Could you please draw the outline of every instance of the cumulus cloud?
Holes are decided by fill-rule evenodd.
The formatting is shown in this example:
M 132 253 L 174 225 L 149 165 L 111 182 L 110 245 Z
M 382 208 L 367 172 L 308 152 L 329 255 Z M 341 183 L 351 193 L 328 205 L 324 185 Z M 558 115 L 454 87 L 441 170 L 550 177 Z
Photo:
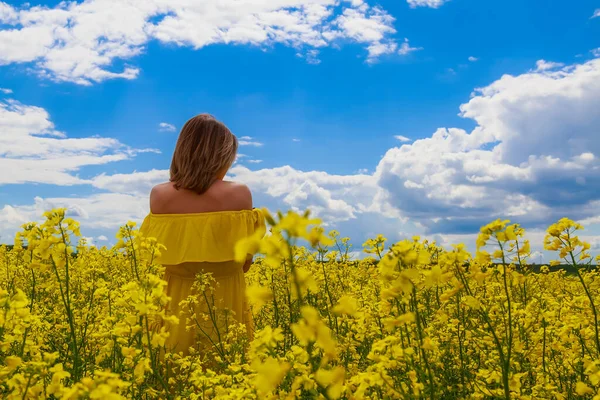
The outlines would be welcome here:
M 130 158 L 142 150 L 131 149 L 115 139 L 98 137 L 70 138 L 56 129 L 47 111 L 42 108 L 23 104 L 14 100 L 0 100 L 0 170 L 12 172 L 0 174 L 0 184 L 37 183 L 68 185 L 88 183 L 74 174 L 81 168 L 85 166 L 105 164 Z
M 469 56 L 468 59 L 468 61 L 473 62 L 477 62 L 479 59 L 478 58 L 473 56 Z
M 408 3 L 411 8 L 422 7 L 438 8 L 450 0 L 407 0 Z
M 357 43 L 367 47 L 369 61 L 374 60 L 378 55 L 393 52 L 397 46 L 391 36 L 395 31 L 393 25 L 394 19 L 383 9 L 369 5 L 363 1 L 318 0 L 220 1 L 157 0 L 153 1 L 88 0 L 84 2 L 61 2 L 52 7 L 25 4 L 18 8 L 0 1 L 0 64 L 29 63 L 39 75 L 58 81 L 68 81 L 83 85 L 88 85 L 108 79 L 135 79 L 139 74 L 139 68 L 131 64 L 136 56 L 144 52 L 149 42 L 155 40 L 167 44 L 197 49 L 216 44 L 230 44 L 262 46 L 281 44 L 298 49 L 312 63 L 318 63 L 316 50 L 345 41 Z
M 372 62 L 376 60 L 379 56 L 392 53 L 396 50 L 397 46 L 394 40 L 389 37 L 397 31 L 393 26 L 394 18 L 382 9 L 378 7 L 369 7 L 365 2 L 356 2 L 357 7 L 345 8 L 341 14 L 334 19 L 330 27 L 326 28 L 323 34 L 323 39 L 329 42 L 339 39 L 348 39 L 367 45 L 368 56 L 367 61 Z
M 593 60 L 586 63 L 557 69 L 543 68 L 517 76 L 506 75 L 488 86 L 477 90 L 469 102 L 461 106 L 461 116 L 474 120 L 478 125 L 470 132 L 454 128 L 440 128 L 429 138 L 417 140 L 413 143 L 389 150 L 378 165 L 375 175 L 382 190 L 379 201 L 393 207 L 406 217 L 420 221 L 428 230 L 433 232 L 472 231 L 494 217 L 512 217 L 530 226 L 540 226 L 565 215 L 578 219 L 588 218 L 598 214 L 600 182 L 600 138 L 597 132 L 600 125 L 600 60 Z
M 159 131 L 164 132 L 172 132 L 176 131 L 176 127 L 172 124 L 164 122 L 160 122 L 162 123 L 159 123 Z
M 27 222 L 44 220 L 42 216 L 45 211 L 56 208 L 66 208 L 69 215 L 79 221 L 85 229 L 102 229 L 113 232 L 129 220 L 141 221 L 148 212 L 149 207 L 147 198 L 134 195 L 114 193 L 104 193 L 82 198 L 65 197 L 49 198 L 36 197 L 33 204 L 25 205 L 6 205 L 0 209 L 0 242 L 9 242 L 8 238 L 13 236 L 15 232 L 19 230 L 21 225 Z
M 267 204 L 272 204 L 281 208 L 290 208 L 298 210 L 310 209 L 328 222 L 336 222 L 353 219 L 357 214 L 368 210 L 373 201 L 375 187 L 373 179 L 367 175 L 333 175 L 320 171 L 301 171 L 288 166 L 254 171 L 242 166 L 236 166 L 230 172 L 231 178 L 248 184 L 257 199 Z
M 372 176 L 364 174 L 350 175 L 333 175 L 320 171 L 301 171 L 288 166 L 254 171 L 239 165 L 232 168 L 227 178 L 247 184 L 252 190 L 255 205 L 268 208 L 274 211 L 292 209 L 299 211 L 309 209 L 329 226 L 350 221 L 361 221 L 355 226 L 367 229 L 368 221 L 377 220 L 376 211 L 370 210 L 376 187 Z M 78 198 L 36 198 L 34 204 L 26 205 L 6 205 L 0 211 L 0 236 L 13 235 L 20 225 L 26 222 L 39 220 L 44 211 L 58 207 L 67 207 L 70 215 L 78 219 L 86 229 L 105 229 L 113 231 L 128 220 L 141 221 L 148 211 L 148 195 L 153 186 L 168 179 L 168 170 L 153 170 L 145 172 L 136 172 L 128 174 L 99 175 L 89 181 L 94 187 L 104 191 L 104 193 Z M 392 232 L 399 221 L 395 221 L 386 228 L 388 232 Z M 358 230 L 351 230 L 356 237 L 365 233 Z M 370 227 L 368 231 L 374 234 L 374 227 Z M 114 204 L 119 204 L 119 209 L 115 211 Z M 385 224 L 379 223 L 380 229 Z
M 596 9 L 593 14 L 591 18 L 596 18 L 600 17 L 600 8 L 598 9 Z
M 149 195 L 151 188 L 158 184 L 169 180 L 169 170 L 159 170 L 153 169 L 153 170 L 142 172 L 136 172 L 124 174 L 115 174 L 111 175 L 101 174 L 91 179 L 91 185 L 97 188 L 116 193 L 122 193 L 134 195 L 145 196 Z

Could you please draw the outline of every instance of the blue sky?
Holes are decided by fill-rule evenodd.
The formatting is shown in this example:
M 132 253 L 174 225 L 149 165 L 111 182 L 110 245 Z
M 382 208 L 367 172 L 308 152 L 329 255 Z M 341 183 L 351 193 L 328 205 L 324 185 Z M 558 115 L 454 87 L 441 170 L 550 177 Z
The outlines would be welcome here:
M 86 236 L 111 238 L 121 218 L 142 219 L 148 189 L 164 177 L 180 126 L 198 112 L 210 112 L 226 123 L 237 136 L 259 145 L 244 146 L 231 178 L 246 181 L 255 193 L 255 205 L 273 208 L 313 208 L 327 223 L 360 241 L 378 231 L 397 239 L 413 233 L 431 235 L 442 241 L 467 240 L 480 223 L 508 214 L 540 234 L 542 226 L 573 210 L 573 217 L 588 222 L 593 240 L 598 240 L 599 205 L 598 132 L 600 88 L 594 84 L 600 70 L 600 18 L 592 18 L 600 7 L 599 1 L 503 1 L 449 0 L 340 1 L 332 0 L 286 1 L 251 0 L 242 8 L 211 9 L 209 0 L 187 9 L 174 0 L 152 10 L 146 3 L 91 0 L 84 3 L 32 2 L 30 6 L 17 2 L 0 2 L 0 88 L 6 89 L 0 98 L 0 166 L 10 172 L 0 183 L 0 241 L 8 241 L 19 225 L 49 206 L 68 205 L 80 217 Z M 16 137 L 47 138 L 55 129 L 76 142 L 67 143 L 61 138 L 41 150 L 19 151 Z M 109 216 L 103 201 L 124 209 Z M 561 151 L 537 145 L 554 140 Z M 574 123 L 569 106 L 582 113 Z M 449 135 L 433 137 L 439 128 L 448 129 Z M 174 132 L 159 128 L 161 123 L 172 124 Z M 443 164 L 428 148 L 445 155 Z M 485 161 L 490 170 L 483 171 L 477 166 Z M 74 163 L 68 171 L 57 164 Z M 105 141 L 87 142 L 97 136 Z

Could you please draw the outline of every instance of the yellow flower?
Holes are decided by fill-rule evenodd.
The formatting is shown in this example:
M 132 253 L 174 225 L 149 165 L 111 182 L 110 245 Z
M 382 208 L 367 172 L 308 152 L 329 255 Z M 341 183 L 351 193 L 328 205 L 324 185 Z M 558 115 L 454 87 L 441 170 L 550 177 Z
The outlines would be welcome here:
M 330 398 L 335 399 L 339 398 L 342 394 L 343 390 L 343 384 L 345 376 L 345 369 L 341 366 L 337 366 L 330 370 L 326 370 L 322 369 L 317 370 L 315 374 L 315 380 L 323 387 L 327 388 L 327 393 Z
M 448 274 L 443 273 L 442 269 L 439 265 L 435 265 L 429 270 L 424 272 L 425 278 L 425 287 L 432 287 L 446 282 L 449 278 Z
M 257 285 L 253 285 L 246 288 L 246 294 L 251 304 L 252 304 L 259 309 L 265 304 L 273 299 L 273 293 L 270 288 Z
M 594 393 L 593 389 L 592 389 L 586 384 L 584 382 L 578 381 L 575 389 L 576 393 L 581 396 Z
M 517 235 L 515 232 L 515 230 L 519 228 L 518 227 L 517 225 L 509 225 L 506 229 L 505 231 L 506 239 L 510 241 L 515 240 L 517 239 Z
M 425 350 L 434 350 L 435 346 L 430 337 L 426 337 L 423 339 L 423 343 L 421 347 Z
M 287 362 L 281 362 L 275 358 L 271 357 L 267 357 L 263 362 L 256 360 L 252 363 L 252 368 L 257 372 L 255 384 L 257 389 L 262 396 L 270 393 L 277 388 L 279 384 L 285 376 L 290 368 L 290 364 Z
M 290 210 L 286 215 L 282 217 L 277 225 L 277 227 L 279 230 L 287 232 L 291 237 L 302 238 L 310 240 L 308 232 L 308 226 L 313 225 L 318 225 L 322 222 L 318 219 L 310 219 L 304 216 L 302 216 Z
M 352 316 L 356 314 L 357 310 L 357 300 L 349 296 L 342 296 L 339 300 L 337 304 L 331 310 L 336 314 L 340 315 L 344 314 Z
M 319 226 L 312 228 L 308 234 L 307 238 L 312 247 L 316 247 L 317 245 L 326 246 L 330 246 L 334 244 L 334 240 L 324 234 L 324 229 Z
M 510 375 L 509 384 L 509 388 L 511 391 L 519 393 L 521 389 L 522 384 L 521 383 L 521 378 L 525 375 L 527 374 L 523 373 L 518 373 L 511 376 Z
M 466 305 L 475 310 L 479 310 L 481 308 L 481 304 L 479 301 L 479 300 L 472 296 L 465 296 L 463 299 L 463 301 Z
M 409 312 L 396 317 L 386 317 L 381 320 L 385 328 L 389 331 L 393 331 L 394 328 L 407 324 L 415 323 L 416 317 L 413 312 Z
M 488 241 L 490 237 L 489 234 L 480 233 L 477 238 L 476 241 L 476 245 L 478 250 L 482 247 L 486 246 L 487 242 Z
M 134 372 L 135 381 L 139 384 L 143 382 L 145 378 L 145 373 L 149 371 L 152 371 L 150 364 L 150 360 L 148 358 L 144 358 L 137 362 Z
M 136 355 L 138 351 L 136 348 L 132 347 L 122 347 L 121 349 L 122 355 L 126 358 L 132 358 Z
M 20 357 L 14 356 L 7 356 L 5 360 L 6 366 L 10 369 L 8 370 L 13 370 L 17 368 L 18 366 L 22 364 L 22 360 Z
M 331 331 L 324 323 L 320 322 L 316 328 L 317 332 L 316 345 L 320 347 L 328 357 L 332 358 L 336 357 L 337 353 L 336 345 L 336 341 L 332 338 Z
M 475 257 L 475 261 L 483 265 L 487 265 L 487 264 L 491 263 L 491 256 L 487 251 L 479 250 L 476 253 Z
M 551 260 L 549 263 L 550 266 L 557 266 L 561 264 L 562 263 L 558 260 Z
M 435 378 L 433 392 L 438 398 L 505 398 L 500 345 L 504 351 L 509 340 L 512 351 L 508 385 L 511 397 L 566 400 L 567 396 L 600 400 L 600 362 L 593 355 L 598 351 L 593 306 L 597 301 L 599 271 L 592 267 L 578 269 L 576 274 L 517 268 L 527 264 L 532 249 L 519 225 L 497 220 L 483 227 L 477 241 L 478 250 L 473 258 L 462 243 L 447 249 L 417 237 L 385 247 L 386 239 L 380 235 L 366 242 L 365 249 L 376 256 L 358 260 L 350 260 L 351 245 L 335 231 L 328 236 L 339 243 L 335 250 L 296 246 L 301 237 L 318 246 L 324 244 L 322 228 L 312 228 L 307 214 L 280 214 L 267 218 L 272 233 L 263 238 L 258 234 L 238 247 L 239 259 L 257 251 L 263 255 L 246 275 L 248 299 L 254 306 L 268 304 L 260 311 L 237 316 L 221 299 L 231 295 L 217 274 L 202 273 L 191 283 L 194 293 L 176 306 L 166 294 L 165 268 L 155 258 L 163 247 L 155 239 L 143 237 L 131 223 L 119 229 L 119 247 L 95 249 L 77 240 L 79 224 L 59 210 L 48 212 L 44 224 L 25 224 L 17 235 L 15 248 L 0 245 L 0 312 L 3 394 L 4 398 L 119 399 L 143 396 L 148 398 L 285 399 L 314 396 L 368 398 L 427 397 L 430 393 L 428 368 Z M 556 259 L 586 266 L 596 255 L 591 245 L 576 236 L 581 225 L 564 218 L 548 228 L 543 247 L 557 252 Z M 187 355 L 167 351 L 176 340 L 179 317 L 183 328 L 195 328 L 196 338 Z M 505 268 L 489 264 L 493 252 L 518 266 Z M 72 325 L 79 345 L 79 369 L 74 364 Z M 470 377 L 472 385 L 456 385 L 456 376 Z M 238 321 L 253 318 L 254 331 Z M 559 387 L 553 376 L 565 377 Z M 295 297 L 297 284 L 304 295 Z M 108 372 L 106 367 L 114 367 L 119 373 Z M 47 349 L 63 349 L 50 354 Z
M 170 333 L 166 331 L 165 327 L 161 327 L 160 332 L 155 332 L 151 334 L 151 346 L 154 348 L 159 348 L 164 346 L 167 338 L 168 338 L 169 334 Z
M 260 247 L 260 241 L 263 236 L 255 233 L 251 236 L 240 240 L 236 243 L 234 250 L 234 257 L 237 262 L 243 262 L 247 259 L 249 255 L 254 255 L 259 251 Z
M 316 336 L 314 330 L 307 324 L 305 320 L 300 320 L 299 322 L 291 325 L 291 329 L 294 335 L 300 343 L 301 345 L 306 346 L 310 342 L 314 341 Z

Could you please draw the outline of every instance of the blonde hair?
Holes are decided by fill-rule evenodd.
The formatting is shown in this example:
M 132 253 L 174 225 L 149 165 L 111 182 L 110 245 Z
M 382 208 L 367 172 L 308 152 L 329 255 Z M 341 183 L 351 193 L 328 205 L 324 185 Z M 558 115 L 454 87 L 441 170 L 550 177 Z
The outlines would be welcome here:
M 187 121 L 181 130 L 174 152 L 170 169 L 170 179 L 176 189 L 182 188 L 201 194 L 207 191 L 210 186 L 217 180 L 217 174 L 232 165 L 236 156 L 238 145 L 237 139 L 225 125 L 208 114 L 200 114 Z

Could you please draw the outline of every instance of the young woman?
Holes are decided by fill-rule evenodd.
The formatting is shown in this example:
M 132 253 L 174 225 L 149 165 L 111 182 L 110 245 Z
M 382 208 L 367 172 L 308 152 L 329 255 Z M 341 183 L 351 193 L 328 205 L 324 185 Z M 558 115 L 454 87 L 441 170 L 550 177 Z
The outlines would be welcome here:
M 173 156 L 170 171 L 170 181 L 153 187 L 150 196 L 150 212 L 141 226 L 141 232 L 147 237 L 154 237 L 167 248 L 162 253 L 161 261 L 166 268 L 167 294 L 172 298 L 168 312 L 177 316 L 180 320 L 179 325 L 169 328 L 170 335 L 166 344 L 168 350 L 187 354 L 190 347 L 201 347 L 215 342 L 223 332 L 217 332 L 211 320 L 201 324 L 200 328 L 186 329 L 186 314 L 179 303 L 190 295 L 196 274 L 202 272 L 211 273 L 217 284 L 212 292 L 198 293 L 197 320 L 202 321 L 202 313 L 208 314 L 206 299 L 210 301 L 214 298 L 219 309 L 228 310 L 229 325 L 233 319 L 246 325 L 250 338 L 253 330 L 252 322 L 245 296 L 244 274 L 250 267 L 253 258 L 249 255 L 245 263 L 234 262 L 234 247 L 237 241 L 264 227 L 264 219 L 260 210 L 253 209 L 251 193 L 246 185 L 225 181 L 224 177 L 235 160 L 238 146 L 237 139 L 224 124 L 207 114 L 200 114 L 187 121 L 180 133 Z

